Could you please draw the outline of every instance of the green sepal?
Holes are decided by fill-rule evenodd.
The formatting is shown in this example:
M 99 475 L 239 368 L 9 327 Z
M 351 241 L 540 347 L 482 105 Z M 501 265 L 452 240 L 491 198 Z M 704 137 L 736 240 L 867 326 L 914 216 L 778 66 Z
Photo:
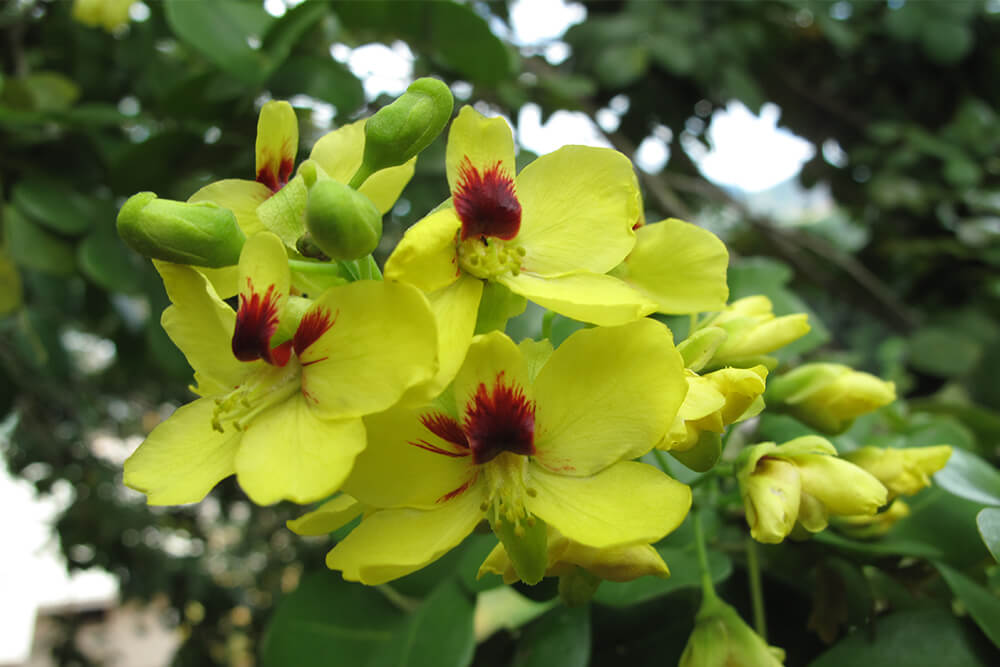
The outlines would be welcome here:
M 346 185 L 331 179 L 317 179 L 309 189 L 306 210 L 306 226 L 312 241 L 329 258 L 341 260 L 355 260 L 370 254 L 378 245 L 382 232 L 382 217 L 374 203 L 363 194 Z
M 569 607 L 576 607 L 586 605 L 592 598 L 603 580 L 597 576 L 580 567 L 576 567 L 573 571 L 559 576 L 558 590 L 560 599 Z
M 525 297 L 514 293 L 505 286 L 497 282 L 487 281 L 484 286 L 482 297 L 480 301 L 474 334 L 481 334 L 496 330 L 503 331 L 508 320 L 524 312 L 527 302 Z
M 216 268 L 237 265 L 246 238 L 230 210 L 208 201 L 192 203 L 160 199 L 152 192 L 141 192 L 129 198 L 119 212 L 117 219 L 117 234 L 133 249 L 147 257 L 182 264 Z
M 668 453 L 687 467 L 696 472 L 706 472 L 715 466 L 721 456 L 722 448 L 722 443 L 720 434 L 709 431 L 701 431 L 698 441 L 692 448 L 682 451 L 669 451 Z
M 499 520 L 491 515 L 490 522 L 492 529 L 503 545 L 521 581 L 530 585 L 537 584 L 544 577 L 548 563 L 547 540 L 547 528 L 545 523 L 536 517 L 532 517 L 530 522 L 521 518 L 516 525 L 504 519 Z

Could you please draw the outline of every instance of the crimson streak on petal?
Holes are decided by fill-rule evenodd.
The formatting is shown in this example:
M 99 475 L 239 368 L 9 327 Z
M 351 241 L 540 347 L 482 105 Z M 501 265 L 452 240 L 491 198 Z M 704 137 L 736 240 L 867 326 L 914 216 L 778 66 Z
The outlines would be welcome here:
M 280 346 L 273 351 L 270 347 L 270 341 L 278 325 L 278 298 L 273 283 L 262 293 L 255 289 L 252 281 L 248 276 L 246 290 L 240 293 L 240 302 L 236 317 L 235 327 L 232 340 L 232 350 L 235 357 L 242 361 L 252 361 L 260 359 L 277 366 L 284 366 L 288 359 L 291 351 L 290 345 Z
M 301 357 L 304 351 L 332 327 L 339 316 L 339 309 L 331 318 L 329 310 L 321 308 L 311 310 L 304 315 L 297 328 L 293 338 L 293 346 L 296 354 Z
M 473 454 L 473 461 L 477 464 L 486 463 L 505 451 L 523 455 L 531 455 L 535 453 L 534 443 L 535 409 L 533 401 L 528 400 L 520 387 L 504 384 L 504 373 L 500 371 L 491 390 L 482 382 L 467 407 L 463 430 Z
M 520 228 L 522 209 L 515 193 L 513 180 L 503 169 L 502 163 L 498 162 L 480 172 L 466 156 L 459 166 L 457 186 L 453 196 L 454 207 L 462 223 L 461 239 L 494 237 L 504 240 L 514 239 Z

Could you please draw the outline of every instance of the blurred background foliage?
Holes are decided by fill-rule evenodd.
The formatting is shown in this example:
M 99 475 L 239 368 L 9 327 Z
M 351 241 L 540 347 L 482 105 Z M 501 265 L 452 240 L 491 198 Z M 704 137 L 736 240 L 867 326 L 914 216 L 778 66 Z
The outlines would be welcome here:
M 814 315 L 814 333 L 790 349 L 794 356 L 847 362 L 894 380 L 906 400 L 856 424 L 837 444 L 953 445 L 961 450 L 959 479 L 916 499 L 926 521 L 903 521 L 885 542 L 862 543 L 824 532 L 814 543 L 761 548 L 772 643 L 787 648 L 790 665 L 880 664 L 879 655 L 910 665 L 989 664 L 999 639 L 996 581 L 975 581 L 960 571 L 989 558 L 973 522 L 982 505 L 999 505 L 1000 365 L 1000 4 L 994 0 L 907 1 L 587 2 L 586 19 L 565 33 L 566 57 L 546 57 L 546 49 L 512 42 L 507 2 L 303 2 L 272 13 L 253 0 L 167 1 L 132 6 L 132 18 L 108 30 L 75 21 L 70 2 L 10 0 L 0 6 L 0 173 L 3 243 L 0 253 L 0 405 L 7 467 L 43 492 L 68 485 L 74 498 L 55 525 L 70 568 L 103 567 L 120 578 L 123 599 L 167 596 L 169 619 L 185 637 L 175 664 L 329 664 L 322 650 L 337 650 L 341 664 L 501 665 L 670 664 L 681 653 L 699 595 L 689 525 L 659 545 L 675 576 L 667 581 L 604 584 L 590 609 L 549 608 L 525 603 L 490 639 L 473 624 L 471 594 L 497 585 L 472 577 L 490 542 L 478 537 L 443 561 L 385 591 L 352 587 L 320 569 L 329 541 L 293 539 L 282 523 L 299 512 L 290 505 L 253 508 L 230 479 L 196 507 L 153 509 L 120 484 L 120 461 L 173 406 L 188 400 L 189 367 L 158 324 L 167 299 L 151 265 L 118 242 L 113 222 L 123 198 L 143 189 L 180 200 L 214 179 L 252 175 L 257 110 L 266 98 L 290 98 L 299 111 L 303 152 L 332 127 L 369 114 L 391 98 L 367 95 L 361 79 L 337 55 L 367 43 L 404 44 L 412 54 L 412 76 L 437 75 L 451 84 L 458 102 L 479 101 L 515 120 L 524 104 L 537 104 L 544 119 L 559 110 L 579 111 L 594 119 L 610 144 L 631 156 L 650 137 L 667 144 L 670 159 L 662 170 L 639 171 L 649 221 L 671 216 L 697 221 L 723 236 L 732 251 L 731 294 L 767 294 L 780 314 L 804 310 Z M 787 215 L 754 207 L 740 191 L 708 182 L 695 162 L 711 145 L 711 115 L 735 99 L 757 113 L 768 101 L 781 107 L 781 124 L 817 147 L 798 177 L 803 185 L 826 184 L 836 205 L 823 216 Z M 420 157 L 415 178 L 385 222 L 382 259 L 407 226 L 446 197 L 442 138 Z M 747 611 L 745 561 L 738 525 L 720 518 L 713 532 L 712 571 L 726 596 Z M 791 418 L 770 418 L 760 425 L 760 438 L 783 440 L 802 431 Z M 997 554 L 1000 521 L 980 518 L 980 533 Z M 84 664 L 68 634 L 58 652 L 64 664 Z M 843 633 L 882 614 L 876 633 Z M 949 588 L 963 613 L 927 601 L 949 599 Z M 555 594 L 541 586 L 527 594 L 545 600 Z M 418 640 L 400 649 L 400 632 Z M 533 335 L 531 319 L 515 324 Z

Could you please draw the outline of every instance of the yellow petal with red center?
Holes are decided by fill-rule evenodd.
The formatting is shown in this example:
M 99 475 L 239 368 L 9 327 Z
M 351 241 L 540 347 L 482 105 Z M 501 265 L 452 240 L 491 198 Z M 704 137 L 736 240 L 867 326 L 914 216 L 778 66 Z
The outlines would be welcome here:
M 484 500 L 483 493 L 465 493 L 433 510 L 391 509 L 377 512 L 369 516 L 327 555 L 326 564 L 331 569 L 342 571 L 344 579 L 371 585 L 382 584 L 420 569 L 436 560 L 462 542 L 483 518 L 484 513 L 480 506 Z
M 429 215 L 408 228 L 404 235 L 387 261 L 385 267 L 385 279 L 406 282 L 428 292 L 434 292 L 451 284 L 461 275 L 456 248 L 456 235 L 462 225 L 453 209 L 448 208 Z
M 526 508 L 569 539 L 591 547 L 605 548 L 655 542 L 676 528 L 687 514 L 691 504 L 691 488 L 668 477 L 655 467 L 641 463 L 627 461 L 618 463 L 591 477 L 572 477 L 550 473 L 537 466 L 530 466 L 529 487 L 536 492 L 525 496 Z
M 636 243 L 632 227 L 640 216 L 640 198 L 630 162 L 624 155 L 610 149 L 579 146 L 568 146 L 539 158 L 527 166 L 517 178 L 516 189 L 523 211 L 521 228 L 516 241 L 526 249 L 522 270 L 535 274 L 556 275 L 580 270 L 603 274 L 623 261 Z
M 241 298 L 250 298 L 251 293 L 264 293 L 271 287 L 275 306 L 280 315 L 289 294 L 291 278 L 285 248 L 278 236 L 270 232 L 261 232 L 247 240 L 241 253 L 239 264 L 239 284 Z
M 362 163 L 365 139 L 364 130 L 365 120 L 360 120 L 328 133 L 318 140 L 314 146 L 309 158 L 315 160 L 330 177 L 342 183 L 348 183 Z M 380 170 L 368 178 L 358 190 L 373 202 L 381 213 L 385 214 L 392 208 L 414 173 L 416 157 L 397 167 Z
M 510 179 L 514 178 L 516 171 L 513 136 L 511 128 L 503 117 L 485 117 L 470 106 L 463 106 L 453 121 L 448 137 L 446 152 L 446 170 L 449 187 L 453 194 L 457 189 L 462 165 L 467 163 L 480 172 L 486 171 L 499 165 L 499 172 Z
M 285 499 L 304 504 L 327 497 L 339 488 L 350 471 L 357 455 L 364 449 L 366 441 L 364 425 L 360 419 L 324 420 L 315 415 L 300 393 L 276 405 L 254 418 L 245 431 L 235 462 L 238 482 L 254 503 L 264 506 Z
M 474 337 L 462 365 L 454 379 L 453 390 L 457 414 L 460 421 L 464 418 L 467 409 L 475 404 L 475 398 L 482 384 L 490 393 L 499 383 L 505 387 L 524 392 L 525 397 L 529 402 L 533 396 L 527 368 L 518 346 L 502 332 L 494 331 Z
M 465 357 L 473 336 L 478 309 L 484 284 L 481 280 L 467 276 L 461 276 L 458 280 L 446 287 L 426 295 L 438 326 L 438 370 L 433 378 L 412 388 L 401 400 L 410 404 L 424 404 L 438 396 L 454 378 Z
M 556 277 L 543 277 L 521 272 L 518 276 L 508 275 L 497 279 L 513 292 L 519 294 L 540 305 L 570 318 L 603 326 L 614 326 L 637 320 L 656 310 L 656 304 L 623 282 L 609 275 L 583 272 L 570 273 Z
M 212 420 L 216 405 L 212 398 L 202 398 L 179 408 L 169 417 L 155 428 L 140 446 L 124 463 L 124 483 L 131 488 L 146 494 L 149 505 L 164 505 L 193 503 L 202 500 L 219 481 L 235 472 L 234 460 L 243 434 L 228 428 L 224 434 L 212 429 Z
M 291 279 L 285 248 L 279 237 L 269 232 L 261 232 L 247 240 L 240 255 L 238 285 L 240 289 L 235 328 L 232 339 L 232 355 L 245 362 L 261 359 L 278 366 L 283 366 L 287 361 L 289 351 L 287 345 L 272 350 L 272 341 L 288 299 Z
M 224 179 L 210 184 L 200 189 L 189 198 L 188 202 L 211 201 L 232 211 L 241 229 L 248 238 L 266 229 L 257 216 L 257 207 L 274 193 L 266 186 L 259 182 L 240 179 Z
M 368 505 L 384 508 L 391 507 L 406 507 L 432 509 L 441 505 L 446 497 L 460 489 L 472 488 L 475 472 L 471 465 L 471 455 L 462 456 L 466 450 L 436 435 L 422 423 L 421 416 L 433 417 L 440 414 L 433 406 L 403 409 L 398 406 L 385 412 L 369 416 L 364 419 L 368 435 L 368 446 L 357 458 L 353 471 L 342 487 L 345 491 Z
M 184 354 L 197 376 L 199 394 L 208 395 L 230 390 L 252 370 L 254 366 L 237 361 L 232 352 L 231 341 L 235 325 L 235 312 L 217 296 L 205 276 L 190 267 L 154 260 L 154 265 L 162 277 L 165 289 L 172 303 L 162 314 L 161 323 L 170 338 Z
M 264 104 L 259 114 L 255 150 L 255 172 L 257 181 L 275 192 L 285 185 L 291 177 L 298 148 L 299 137 L 297 119 L 293 107 L 287 101 L 271 101 Z
M 384 410 L 395 404 L 410 387 L 433 378 L 437 370 L 437 326 L 426 299 L 417 289 L 405 284 L 376 281 L 359 281 L 344 286 L 331 288 L 319 297 L 303 318 L 323 318 L 328 325 L 314 340 L 301 341 L 302 323 L 296 336 L 295 348 L 302 365 L 302 392 L 319 416 L 338 419 L 360 416 Z
M 536 403 L 536 424 L 535 441 L 537 462 L 550 470 L 573 476 L 591 475 L 620 460 L 638 457 L 651 449 L 667 431 L 688 390 L 682 360 L 674 347 L 669 329 L 654 320 L 642 320 L 620 327 L 587 329 L 576 332 L 557 348 L 538 375 L 534 388 Z
M 344 526 L 365 511 L 366 506 L 347 494 L 341 494 L 336 497 L 324 503 L 315 510 L 295 519 L 286 521 L 286 526 L 298 535 L 311 536 L 326 535 Z
M 197 270 L 203 274 L 208 279 L 216 293 L 220 299 L 228 299 L 238 294 L 239 269 L 237 265 L 219 268 L 197 267 Z
M 637 230 L 635 247 L 624 262 L 628 272 L 622 278 L 658 303 L 659 312 L 680 314 L 723 310 L 728 298 L 727 274 L 728 252 L 723 242 L 712 233 L 695 225 L 676 219 L 668 219 L 661 222 L 643 226 Z

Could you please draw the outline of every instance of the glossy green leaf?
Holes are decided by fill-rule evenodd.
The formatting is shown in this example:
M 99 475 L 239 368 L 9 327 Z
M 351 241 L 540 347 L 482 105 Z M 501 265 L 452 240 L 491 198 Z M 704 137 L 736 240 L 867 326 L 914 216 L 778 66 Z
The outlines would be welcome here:
M 11 195 L 12 202 L 26 217 L 58 233 L 69 235 L 80 235 L 87 231 L 92 225 L 96 207 L 85 197 L 72 189 L 68 184 L 42 177 L 23 178 L 13 189 Z
M 991 508 L 982 509 L 977 516 L 977 524 L 981 538 L 995 560 L 1000 564 L 1000 508 Z
M 964 375 L 974 368 L 982 355 L 982 346 L 960 330 L 937 327 L 926 327 L 916 332 L 910 342 L 909 364 L 917 370 L 940 377 L 952 377 Z
M 76 263 L 72 245 L 30 221 L 22 215 L 11 205 L 4 207 L 3 224 L 6 250 L 15 263 L 24 267 L 58 275 L 68 275 L 74 273 Z
M 587 667 L 590 658 L 591 632 L 589 606 L 569 607 L 561 605 L 554 608 L 525 628 L 517 647 L 512 666 L 517 667 Z
M 935 563 L 935 565 L 953 592 L 964 605 L 977 624 L 996 646 L 1000 649 L 1000 598 L 994 593 L 986 589 L 964 574 L 942 563 Z
M 251 41 L 260 42 L 273 20 L 259 4 L 241 2 L 237 0 L 214 0 L 210 2 L 191 2 L 187 0 L 166 0 L 165 5 L 167 21 L 176 35 L 217 66 L 248 84 L 257 84 L 270 72 L 270 61 L 262 51 L 251 46 Z
M 286 60 L 300 39 L 328 13 L 330 9 L 326 2 L 304 2 L 290 9 L 279 19 L 271 25 L 263 41 L 262 49 L 269 55 L 273 67 L 277 67 Z
M 296 590 L 279 601 L 263 638 L 260 655 L 263 667 L 295 667 L 328 666 L 335 657 L 338 665 L 363 665 L 379 649 L 389 646 L 396 641 L 395 633 L 404 623 L 405 614 L 397 608 L 377 589 L 343 581 L 338 573 L 323 571 L 304 576 Z
M 989 463 L 975 454 L 955 447 L 945 468 L 934 475 L 935 483 L 955 495 L 980 504 L 1000 506 L 1000 472 Z
M 982 642 L 972 629 L 965 625 L 946 609 L 939 607 L 898 611 L 876 620 L 873 628 L 859 628 L 831 648 L 811 663 L 809 667 L 837 667 L 869 665 L 905 665 L 909 667 L 940 667 L 946 665 L 976 667 L 989 665 L 984 656 Z
M 126 248 L 120 239 L 109 231 L 102 230 L 89 235 L 77 246 L 77 257 L 81 273 L 108 291 L 130 293 L 138 292 L 141 288 L 141 280 L 138 268 L 134 260 L 136 256 Z
M 5 315 L 19 308 L 22 302 L 23 290 L 19 272 L 7 254 L 4 248 L 0 245 L 0 316 Z
M 338 117 L 347 117 L 365 102 L 363 85 L 345 66 L 329 57 L 322 57 L 306 54 L 296 55 L 289 58 L 269 79 L 269 84 L 276 96 L 289 97 L 298 94 L 305 94 L 329 103 L 336 107 Z
M 368 663 L 368 667 L 462 667 L 471 664 L 475 648 L 475 637 L 473 625 L 473 615 L 474 607 L 471 599 L 455 579 L 451 578 L 443 582 L 397 629 L 389 641 L 381 645 Z M 341 664 L 360 664 L 345 662 Z
M 432 2 L 427 5 L 427 19 L 430 33 L 427 37 L 441 60 L 449 67 L 476 83 L 494 84 L 510 76 L 513 70 L 511 63 L 513 57 L 504 44 L 491 31 L 486 21 L 468 6 L 451 2 Z

